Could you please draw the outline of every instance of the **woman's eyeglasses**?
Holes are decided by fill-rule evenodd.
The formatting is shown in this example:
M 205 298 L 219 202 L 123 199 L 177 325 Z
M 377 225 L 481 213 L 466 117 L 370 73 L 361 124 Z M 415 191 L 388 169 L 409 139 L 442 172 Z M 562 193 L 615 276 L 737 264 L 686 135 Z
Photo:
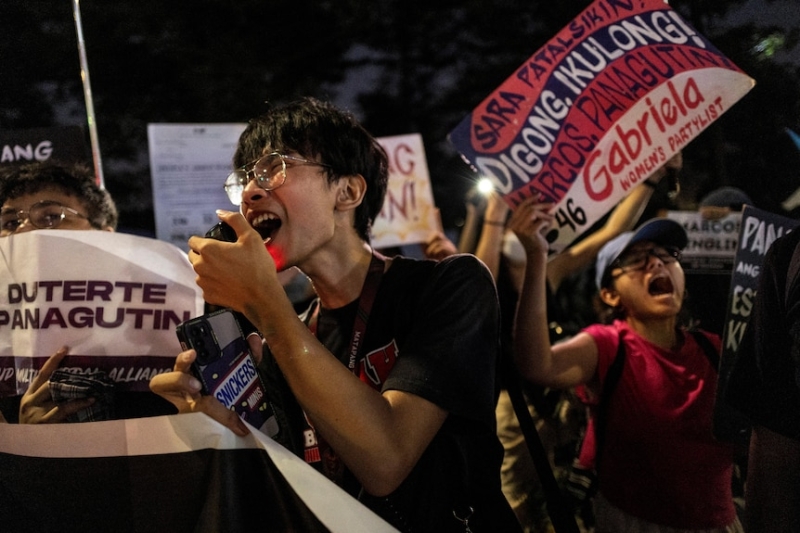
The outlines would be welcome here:
M 623 271 L 614 277 L 633 271 L 641 270 L 645 268 L 651 256 L 655 257 L 662 261 L 664 264 L 668 264 L 681 261 L 682 253 L 679 248 L 671 246 L 655 246 L 650 248 L 634 250 L 623 254 L 611 263 L 609 272 L 613 272 L 617 268 Z

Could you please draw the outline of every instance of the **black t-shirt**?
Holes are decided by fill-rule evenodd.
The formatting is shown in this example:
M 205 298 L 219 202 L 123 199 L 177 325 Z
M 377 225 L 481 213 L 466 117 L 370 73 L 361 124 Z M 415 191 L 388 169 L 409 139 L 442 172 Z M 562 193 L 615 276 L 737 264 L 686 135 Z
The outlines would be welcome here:
M 800 438 L 800 269 L 791 265 L 800 260 L 800 252 L 795 256 L 795 249 L 800 243 L 800 231 L 796 230 L 775 241 L 766 254 L 759 279 L 757 292 L 752 313 L 730 374 L 725 394 L 725 401 L 749 417 L 751 422 L 788 437 Z
M 495 407 L 495 376 L 499 345 L 499 314 L 496 292 L 489 271 L 473 256 L 459 255 L 437 262 L 395 257 L 383 277 L 369 317 L 363 342 L 362 379 L 370 380 L 380 390 L 401 390 L 423 397 L 449 412 L 447 419 L 406 480 L 388 498 L 377 498 L 360 491 L 352 476 L 346 477 L 343 487 L 399 529 L 418 531 L 464 531 L 464 524 L 453 518 L 453 511 L 463 518 L 473 509 L 468 526 L 474 531 L 519 531 L 519 526 L 501 491 L 499 474 L 503 450 L 496 436 Z M 305 418 L 268 350 L 260 366 L 282 429 L 277 439 L 300 456 L 304 456 Z M 317 326 L 318 337 L 345 365 L 357 304 L 353 303 L 338 310 L 320 310 Z M 322 461 L 313 464 L 320 468 Z

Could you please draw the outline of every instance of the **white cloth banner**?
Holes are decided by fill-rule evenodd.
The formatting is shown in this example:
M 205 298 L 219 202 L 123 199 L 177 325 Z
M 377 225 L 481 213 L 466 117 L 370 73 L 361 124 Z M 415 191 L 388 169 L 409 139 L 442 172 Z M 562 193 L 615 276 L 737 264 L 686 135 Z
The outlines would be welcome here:
M 0 529 L 24 519 L 27 530 L 36 530 L 35 525 L 45 528 L 60 519 L 63 525 L 53 529 L 66 531 L 89 530 L 76 528 L 76 521 L 84 528 L 114 528 L 92 530 L 139 531 L 285 531 L 288 524 L 303 518 L 292 518 L 305 512 L 286 492 L 283 482 L 264 476 L 260 479 L 246 478 L 248 472 L 260 472 L 261 460 L 247 451 L 260 451 L 266 455 L 300 500 L 329 531 L 382 533 L 397 531 L 379 517 L 292 453 L 251 426 L 251 435 L 240 437 L 202 413 L 76 424 L 40 425 L 0 424 L 0 461 L 11 481 L 3 486 L 6 502 L 25 500 L 22 508 L 0 510 Z M 70 491 L 56 498 L 48 497 L 42 485 L 53 487 L 54 478 L 57 484 L 69 483 Z M 49 476 L 30 475 L 31 468 L 40 467 L 46 459 Z M 42 494 L 41 498 L 25 498 L 30 494 Z M 277 498 L 283 498 L 281 505 L 272 505 Z M 97 492 L 98 484 L 102 484 L 102 495 Z M 237 521 L 226 522 L 227 517 L 235 517 Z M 210 456 L 209 449 L 221 452 Z M 260 505 L 254 508 L 253 501 L 261 501 Z M 198 480 L 206 485 L 196 487 Z M 250 522 L 256 516 L 258 524 Z

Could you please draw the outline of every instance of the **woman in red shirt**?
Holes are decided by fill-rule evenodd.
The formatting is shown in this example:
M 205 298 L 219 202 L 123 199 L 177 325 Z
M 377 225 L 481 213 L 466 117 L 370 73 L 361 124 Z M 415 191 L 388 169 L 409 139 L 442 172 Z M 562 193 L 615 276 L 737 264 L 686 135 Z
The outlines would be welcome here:
M 547 243 L 544 234 L 554 219 L 549 210 L 552 206 L 531 198 L 516 209 L 509 224 L 523 243 L 527 257 L 526 273 L 515 325 L 515 359 L 524 378 L 555 389 L 582 385 L 599 395 L 610 366 L 624 344 L 624 366 L 605 410 L 602 453 L 597 457 L 599 492 L 595 499 L 596 532 L 685 532 L 696 531 L 732 532 L 743 531 L 735 513 L 731 491 L 733 446 L 715 440 L 711 431 L 717 372 L 695 339 L 680 326 L 678 316 L 683 303 L 685 280 L 679 259 L 688 237 L 679 223 L 666 219 L 655 219 L 608 242 L 598 254 L 596 279 L 600 300 L 613 311 L 615 318 L 610 325 L 591 325 L 567 341 L 551 346 L 548 338 L 545 293 Z M 707 335 L 718 351 L 719 337 Z

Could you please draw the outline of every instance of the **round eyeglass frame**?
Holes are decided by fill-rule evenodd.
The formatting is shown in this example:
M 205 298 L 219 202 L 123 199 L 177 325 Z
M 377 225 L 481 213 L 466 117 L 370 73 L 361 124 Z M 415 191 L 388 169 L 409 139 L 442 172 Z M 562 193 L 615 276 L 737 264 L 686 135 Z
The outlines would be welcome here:
M 277 152 L 271 152 L 235 170 L 228 175 L 224 183 L 223 187 L 231 203 L 237 206 L 241 205 L 244 189 L 250 181 L 255 180 L 258 187 L 265 191 L 272 191 L 282 186 L 286 181 L 287 160 L 294 165 L 304 165 L 317 166 L 332 169 L 331 165 Z M 281 162 L 278 167 L 276 159 Z
M 70 207 L 66 206 L 55 200 L 43 200 L 33 204 L 26 210 L 22 209 L 18 210 L 7 210 L 0 213 L 0 235 L 10 235 L 16 232 L 19 227 L 27 220 L 29 224 L 38 229 L 57 229 L 67 217 L 67 213 L 89 221 L 89 217 Z M 38 214 L 40 210 L 53 207 L 60 209 L 60 214 L 56 216 L 53 222 L 43 222 L 46 218 L 54 215 L 54 213 L 45 213 Z M 14 229 L 10 230 L 6 228 L 6 224 L 13 219 L 7 218 L 12 212 L 15 216 L 14 220 L 18 223 Z
M 666 245 L 657 245 L 649 248 L 638 250 L 632 254 L 636 259 L 630 258 L 628 261 L 624 261 L 626 253 L 622 254 L 609 265 L 608 273 L 610 277 L 615 278 L 627 273 L 645 269 L 648 263 L 649 257 L 655 257 L 660 260 L 665 264 L 669 264 L 682 261 L 682 252 L 680 248 Z M 610 273 L 617 269 L 621 269 L 621 273 L 614 275 Z M 663 251 L 665 253 L 658 253 Z

